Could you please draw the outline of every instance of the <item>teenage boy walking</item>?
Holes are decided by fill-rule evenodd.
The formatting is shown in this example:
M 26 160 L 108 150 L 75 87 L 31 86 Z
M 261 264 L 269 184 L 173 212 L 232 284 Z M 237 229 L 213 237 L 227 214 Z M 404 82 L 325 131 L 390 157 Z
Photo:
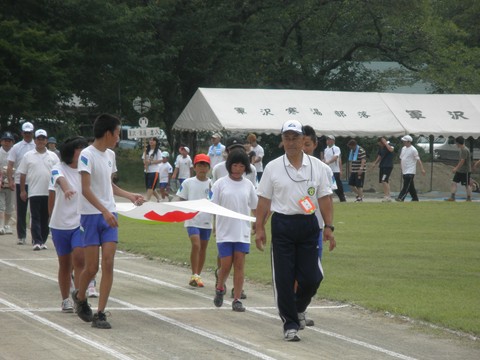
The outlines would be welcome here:
M 71 294 L 77 308 L 77 315 L 86 322 L 92 322 L 92 327 L 110 330 L 111 326 L 106 317 L 105 309 L 113 282 L 113 272 L 114 260 L 118 239 L 118 223 L 114 195 L 126 198 L 137 205 L 142 205 L 145 201 L 142 195 L 128 192 L 115 185 L 112 181 L 112 175 L 117 171 L 115 157 L 113 150 L 119 139 L 121 121 L 117 117 L 103 113 L 95 120 L 93 129 L 95 138 L 94 143 L 81 151 L 78 167 L 81 177 L 82 195 L 79 200 L 80 219 L 85 256 L 85 267 L 80 276 L 79 288 Z M 98 308 L 94 316 L 86 298 L 86 291 L 90 280 L 94 278 L 99 268 L 99 251 L 102 247 L 102 270 Z

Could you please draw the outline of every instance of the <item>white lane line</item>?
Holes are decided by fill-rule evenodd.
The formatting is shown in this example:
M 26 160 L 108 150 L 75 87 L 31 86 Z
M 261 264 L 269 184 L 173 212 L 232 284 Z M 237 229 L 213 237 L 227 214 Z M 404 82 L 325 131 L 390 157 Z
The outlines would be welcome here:
M 109 297 L 110 301 L 116 302 L 124 306 L 143 313 L 160 320 L 188 331 L 207 338 L 251 355 L 264 360 L 276 360 L 276 359 L 267 355 L 242 345 L 203 330 L 156 313 L 152 311 L 146 310 L 121 300 L 113 297 Z M 25 315 L 35 317 L 35 320 L 42 322 L 49 326 L 53 327 L 57 326 L 59 329 L 63 329 L 63 327 L 25 310 L 20 307 L 6 301 L 0 298 L 0 303 L 1 303 L 20 312 Z M 58 280 L 49 276 L 37 273 L 31 270 L 6 261 L 0 260 L 0 263 L 7 265 L 28 273 L 51 281 L 57 282 Z M 77 335 L 69 330 L 67 335 L 77 338 Z M 84 343 L 90 340 L 79 335 L 78 334 L 79 339 L 85 339 Z M 123 356 L 123 355 L 111 349 L 111 351 Z M 131 358 L 125 357 L 124 359 L 129 359 Z
M 0 297 L 0 303 L 20 313 L 29 318 L 34 320 L 55 330 L 59 332 L 63 335 L 65 335 L 84 343 L 118 359 L 127 360 L 132 360 L 134 359 L 113 349 L 105 346 L 97 342 L 80 335 L 66 328 L 44 318 L 34 314 Z

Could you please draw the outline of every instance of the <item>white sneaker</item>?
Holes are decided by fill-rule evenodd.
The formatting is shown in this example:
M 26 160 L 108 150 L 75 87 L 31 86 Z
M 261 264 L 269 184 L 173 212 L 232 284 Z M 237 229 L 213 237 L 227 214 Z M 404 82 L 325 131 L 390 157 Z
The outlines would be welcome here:
M 391 197 L 384 197 L 382 200 L 382 202 L 391 202 L 392 201 Z
M 67 298 L 62 301 L 62 305 L 61 308 L 62 312 L 67 313 L 73 313 L 74 310 L 72 301 L 69 299 L 71 298 Z
M 33 247 L 33 251 L 37 251 L 41 250 L 41 245 L 39 244 L 34 244 Z
M 298 331 L 294 329 L 289 329 L 284 332 L 284 340 L 286 341 L 290 341 L 295 342 L 300 341 L 300 337 L 298 335 Z
M 4 227 L 0 227 L 0 235 L 2 235 L 6 234 L 5 229 Z
M 87 289 L 87 297 L 90 298 L 96 298 L 99 296 L 98 292 L 97 292 L 95 287 L 96 283 L 95 280 L 92 280 L 89 284 L 88 288 Z
M 47 250 L 48 249 L 46 245 L 47 244 L 41 244 L 40 246 L 41 250 Z
M 11 225 L 5 225 L 4 228 L 5 234 L 13 234 L 13 232 L 10 226 Z
M 19 240 L 18 238 L 17 244 L 20 245 L 26 245 L 26 239 L 24 238 L 20 238 Z

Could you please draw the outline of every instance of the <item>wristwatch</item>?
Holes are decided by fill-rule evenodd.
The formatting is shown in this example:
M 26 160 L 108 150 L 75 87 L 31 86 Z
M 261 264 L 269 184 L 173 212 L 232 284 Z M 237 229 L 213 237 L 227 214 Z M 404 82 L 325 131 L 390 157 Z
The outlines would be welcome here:
M 331 229 L 332 233 L 335 229 L 336 228 L 332 225 L 325 224 L 324 227 L 324 228 L 328 228 Z

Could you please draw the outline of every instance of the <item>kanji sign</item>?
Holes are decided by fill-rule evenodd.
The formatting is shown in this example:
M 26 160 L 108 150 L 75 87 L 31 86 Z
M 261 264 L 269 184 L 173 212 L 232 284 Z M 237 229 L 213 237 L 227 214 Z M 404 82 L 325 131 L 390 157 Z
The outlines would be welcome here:
M 156 127 L 154 128 L 132 128 L 128 129 L 128 138 L 130 139 L 139 138 L 143 138 L 158 137 L 162 134 L 160 128 Z

